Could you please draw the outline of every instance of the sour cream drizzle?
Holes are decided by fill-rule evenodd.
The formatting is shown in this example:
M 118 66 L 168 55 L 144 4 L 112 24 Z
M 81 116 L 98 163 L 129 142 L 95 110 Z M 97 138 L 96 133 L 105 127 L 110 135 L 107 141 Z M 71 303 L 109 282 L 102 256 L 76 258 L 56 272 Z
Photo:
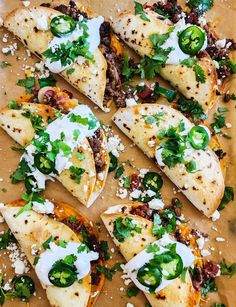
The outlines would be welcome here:
M 35 267 L 36 273 L 41 282 L 45 285 L 52 285 L 48 277 L 48 274 L 55 262 L 59 260 L 63 260 L 67 256 L 72 254 L 78 257 L 74 264 L 76 268 L 77 272 L 77 276 L 78 280 L 83 278 L 89 274 L 91 266 L 90 262 L 98 259 L 99 257 L 98 252 L 88 251 L 90 252 L 85 251 L 78 253 L 78 249 L 82 243 L 68 242 L 65 248 L 57 245 L 53 241 L 49 245 L 50 248 L 46 250 L 41 254 L 39 259 Z
M 98 17 L 91 19 L 87 20 L 86 25 L 88 29 L 86 31 L 88 35 L 87 41 L 88 40 L 89 42 L 89 50 L 91 54 L 94 54 L 100 43 L 100 27 L 103 22 L 104 22 L 104 18 L 102 16 L 98 16 Z M 67 44 L 69 41 L 72 42 L 76 40 L 80 37 L 83 36 L 83 28 L 77 23 L 76 29 L 71 33 L 67 35 L 65 35 L 61 37 L 57 37 L 55 36 L 49 44 L 47 49 L 51 48 L 52 50 L 56 50 L 59 46 L 63 44 Z M 72 63 L 66 66 L 62 66 L 60 60 L 52 63 L 50 59 L 46 59 L 45 65 L 46 65 L 51 72 L 56 73 L 60 73 L 74 63 Z M 80 64 L 81 64 L 81 58 L 84 59 L 84 58 L 80 56 L 76 59 L 78 59 Z
M 71 154 L 75 148 L 79 147 L 83 142 L 86 137 L 90 137 L 94 135 L 94 133 L 100 126 L 99 122 L 96 119 L 96 124 L 93 129 L 89 129 L 89 125 L 83 125 L 77 122 L 72 122 L 70 119 L 71 115 L 78 115 L 84 118 L 89 118 L 87 119 L 95 118 L 91 110 L 88 106 L 83 105 L 79 105 L 74 109 L 66 115 L 61 116 L 49 124 L 46 129 L 45 132 L 49 134 L 50 141 L 52 142 L 61 139 L 61 135 L 63 132 L 64 136 L 63 142 L 67 144 L 71 149 Z M 38 169 L 34 167 L 34 155 L 36 151 L 36 148 L 34 144 L 31 144 L 26 147 L 26 152 L 23 154 L 21 159 L 25 159 L 30 167 L 31 171 L 30 175 L 34 176 L 40 189 L 45 189 L 45 180 L 52 180 L 58 176 L 52 173 L 49 175 L 42 174 Z M 61 150 L 56 157 L 55 164 L 55 168 L 59 175 L 64 169 L 68 169 L 72 165 L 69 160 L 71 158 L 72 154 L 65 156 Z M 78 139 L 74 139 L 74 131 L 78 131 Z M 52 144 L 48 143 L 48 150 L 51 151 L 51 145 Z M 40 136 L 36 135 L 34 138 L 40 140 Z
M 149 293 L 149 289 L 140 283 L 137 278 L 137 273 L 140 268 L 152 259 L 153 259 L 154 255 L 153 253 L 147 253 L 147 249 L 145 249 L 137 255 L 128 262 L 125 266 L 125 271 L 139 289 L 145 292 Z M 190 248 L 183 244 L 179 242 L 175 241 L 168 235 L 164 235 L 161 239 L 154 242 L 151 244 L 157 244 L 161 249 L 155 254 L 161 254 L 169 250 L 165 246 L 169 244 L 176 244 L 176 252 L 182 259 L 184 267 L 190 267 L 193 263 L 195 258 Z M 163 277 L 161 284 L 156 288 L 155 292 L 162 290 L 176 279 L 169 280 L 165 280 Z
M 174 48 L 170 53 L 167 60 L 166 64 L 172 64 L 177 65 L 182 61 L 189 58 L 189 54 L 184 53 L 180 48 L 178 41 L 178 33 L 182 32 L 183 31 L 187 28 L 193 25 L 191 24 L 185 24 L 185 18 L 181 19 L 175 24 L 174 29 L 170 34 L 169 38 L 166 41 L 162 46 L 163 50 L 164 49 L 170 48 L 168 47 Z M 205 50 L 207 47 L 207 35 L 205 35 L 205 39 L 204 44 L 201 50 Z M 205 33 L 205 32 L 202 28 L 198 27 L 201 31 Z

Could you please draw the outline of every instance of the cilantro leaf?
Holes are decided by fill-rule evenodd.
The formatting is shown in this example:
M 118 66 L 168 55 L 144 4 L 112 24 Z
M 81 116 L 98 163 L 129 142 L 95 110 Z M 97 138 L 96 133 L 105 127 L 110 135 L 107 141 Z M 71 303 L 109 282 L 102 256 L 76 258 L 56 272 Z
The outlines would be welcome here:
M 216 292 L 218 290 L 217 286 L 215 282 L 215 278 L 211 278 L 211 279 L 204 283 L 201 293 L 201 294 L 204 299 L 208 293 L 211 292 Z
M 232 263 L 231 265 L 227 265 L 226 261 L 224 258 L 223 260 L 220 264 L 221 272 L 222 275 L 227 275 L 230 279 L 236 272 L 236 263 Z
M 130 66 L 129 61 L 128 53 L 124 55 L 124 60 L 121 73 L 124 78 L 124 79 L 126 82 L 131 80 L 133 76 L 136 72 L 136 69 Z
M 163 214 L 159 215 L 161 214 L 156 213 L 154 216 L 153 226 L 152 230 L 152 234 L 157 237 L 160 238 L 166 233 L 173 233 L 176 228 L 176 217 L 174 212 L 167 209 L 165 209 Z M 164 223 L 162 222 L 165 221 Z
M 114 176 L 115 179 L 119 179 L 122 175 L 123 174 L 125 169 L 124 170 L 124 165 L 122 164 L 116 171 L 115 175 Z
M 31 94 L 32 93 L 32 89 L 35 85 L 35 78 L 33 77 L 29 77 L 25 79 L 22 79 L 18 80 L 17 85 L 20 86 L 25 87 L 25 90 L 27 94 Z
M 203 120 L 207 118 L 207 116 L 204 112 L 203 108 L 202 107 L 197 101 L 189 99 L 186 99 L 182 97 L 177 102 L 178 109 L 183 113 L 184 113 L 188 116 L 190 116 L 193 118 L 194 122 L 198 122 L 199 120 Z
M 113 267 L 109 268 L 104 266 L 98 265 L 96 267 L 97 271 L 102 272 L 100 273 L 104 273 L 105 277 L 110 281 L 112 281 L 112 279 L 114 275 L 117 271 L 121 272 L 123 271 L 121 267 L 121 264 L 120 263 L 116 263 Z
M 45 78 L 41 78 L 38 80 L 39 82 L 40 87 L 43 88 L 41 87 L 51 86 L 55 86 L 57 81 L 55 79 L 51 74 L 50 76 Z
M 76 167 L 75 166 L 71 166 L 69 169 L 69 170 L 71 174 L 70 173 L 70 178 L 74 180 L 77 184 L 80 184 L 82 175 L 85 173 L 85 169 Z
M 136 296 L 138 296 L 136 295 L 140 292 L 139 288 L 138 288 L 134 285 L 135 286 L 130 286 L 127 290 L 127 296 L 130 298 Z
M 20 103 L 16 101 L 11 100 L 11 101 L 8 102 L 8 107 L 11 109 L 20 110 L 22 106 L 21 103 Z
M 33 111 L 29 109 L 24 109 L 24 112 L 20 114 L 23 116 L 30 119 L 32 125 L 36 133 L 39 133 L 37 132 L 41 131 L 45 130 L 45 126 L 43 124 L 43 119 L 41 115 L 35 115 Z
M 186 170 L 190 173 L 194 172 L 196 169 L 196 162 L 193 160 L 189 161 L 185 166 L 186 166 Z
M 5 68 L 9 66 L 13 66 L 11 64 L 6 61 L 1 61 L 0 64 L 0 68 Z
M 66 72 L 67 75 L 71 75 L 75 70 L 75 68 L 69 68 Z
M 17 242 L 14 236 L 11 232 L 9 228 L 7 231 L 1 234 L 0 235 L 0 250 L 5 249 L 6 249 L 9 244 L 11 243 L 15 243 Z
M 51 236 L 46 240 L 44 241 L 42 245 L 44 249 L 45 250 L 50 248 L 49 245 L 51 242 L 54 242 L 54 238 L 55 237 Z
M 145 123 L 150 125 L 151 124 L 156 123 L 156 124 L 158 127 L 161 119 L 162 121 L 164 114 L 165 116 L 165 112 L 160 112 L 158 113 L 157 113 L 153 115 L 147 116 L 149 115 L 145 115 L 141 116 L 145 119 Z
M 219 63 L 220 66 L 225 66 L 229 68 L 230 68 L 230 70 L 231 74 L 235 74 L 236 72 L 236 63 L 231 60 L 221 60 Z
M 10 177 L 13 184 L 16 184 L 21 181 L 24 181 L 28 173 L 31 171 L 29 166 L 25 159 L 22 159 L 19 164 L 15 172 L 12 173 Z
M 120 242 L 124 242 L 125 238 L 133 236 L 133 231 L 138 232 L 136 233 L 141 233 L 142 229 L 135 224 L 132 219 L 127 217 L 123 219 L 121 216 L 114 221 L 114 225 L 113 234 L 118 241 Z
M 220 114 L 214 113 L 213 118 L 214 116 L 215 121 L 211 124 L 210 125 L 216 135 L 217 134 L 222 133 L 221 129 L 225 126 L 225 124 L 226 114 Z
M 234 200 L 234 191 L 233 187 L 227 186 L 225 188 L 224 195 L 222 199 L 218 208 L 219 211 L 224 209 L 226 205 L 230 202 Z
M 205 83 L 206 79 L 205 73 L 203 69 L 200 65 L 198 61 L 195 58 L 191 57 L 189 58 L 182 61 L 181 60 L 181 64 L 187 66 L 189 68 L 193 68 L 193 69 L 195 73 L 196 81 L 200 82 L 201 83 Z
M 27 194 L 23 192 L 22 193 L 22 199 L 26 201 L 26 203 L 18 212 L 15 216 L 16 219 L 20 214 L 21 214 L 26 211 L 32 210 L 33 202 L 37 202 L 43 204 L 45 200 L 36 193 L 33 193 Z
M 100 242 L 100 247 L 103 253 L 104 259 L 105 261 L 106 259 L 106 261 L 110 259 L 110 256 L 108 242 L 103 240 L 101 241 Z
M 201 15 L 205 12 L 212 8 L 214 4 L 214 0 L 190 0 L 187 2 L 187 6 L 191 8 L 197 8 L 200 15 Z
M 136 1 L 134 1 L 135 7 L 135 15 L 140 15 L 140 18 L 144 20 L 145 21 L 151 22 L 150 21 L 150 20 L 147 15 L 146 15 L 144 11 L 143 6 L 142 4 Z

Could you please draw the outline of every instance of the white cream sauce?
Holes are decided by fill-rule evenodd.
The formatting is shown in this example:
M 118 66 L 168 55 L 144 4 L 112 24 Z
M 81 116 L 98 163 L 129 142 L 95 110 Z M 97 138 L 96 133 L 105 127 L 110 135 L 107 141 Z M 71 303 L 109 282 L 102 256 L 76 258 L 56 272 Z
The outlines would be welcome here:
M 69 160 L 70 159 L 75 148 L 79 147 L 83 142 L 85 138 L 93 136 L 95 131 L 101 126 L 97 120 L 96 122 L 96 126 L 90 130 L 88 125 L 83 125 L 77 122 L 71 122 L 70 117 L 72 114 L 79 115 L 83 118 L 95 118 L 91 110 L 88 106 L 84 105 L 79 105 L 74 109 L 67 114 L 60 117 L 55 120 L 48 125 L 45 131 L 49 136 L 51 142 L 61 139 L 61 134 L 64 133 L 64 138 L 63 142 L 68 145 L 71 149 L 71 153 L 66 157 L 61 150 L 56 157 L 55 164 L 55 168 L 59 174 L 65 169 L 67 169 L 72 165 Z M 36 147 L 32 144 L 31 144 L 26 147 L 26 152 L 23 154 L 21 159 L 25 159 L 27 161 L 31 171 L 30 175 L 34 176 L 40 189 L 45 189 L 45 180 L 52 180 L 58 176 L 52 173 L 49 175 L 42 174 L 38 169 L 34 167 L 34 155 L 36 151 Z M 74 131 L 78 131 L 78 138 L 77 141 L 74 137 Z M 51 145 L 52 144 L 48 143 L 48 150 L 51 150 Z M 40 137 L 36 135 L 35 139 L 40 139 Z
M 90 262 L 99 258 L 98 252 L 89 251 L 89 252 L 85 251 L 78 253 L 78 249 L 82 243 L 68 242 L 65 248 L 57 245 L 53 241 L 49 245 L 50 248 L 46 250 L 41 254 L 38 262 L 35 267 L 36 273 L 41 282 L 45 285 L 52 285 L 48 277 L 48 274 L 55 262 L 59 260 L 63 260 L 67 256 L 72 254 L 78 257 L 74 264 L 77 270 L 77 276 L 78 280 L 82 279 L 89 274 L 91 266 Z
M 98 17 L 91 19 L 89 19 L 86 23 L 86 24 L 88 28 L 87 32 L 89 36 L 88 35 L 89 46 L 89 50 L 93 55 L 100 43 L 100 27 L 103 22 L 104 22 L 104 18 L 102 16 L 98 16 Z M 76 40 L 80 37 L 83 36 L 83 30 L 84 29 L 80 28 L 79 23 L 78 23 L 75 30 L 71 33 L 70 34 L 59 37 L 54 36 L 54 37 L 48 46 L 48 50 L 50 47 L 52 50 L 56 50 L 61 44 L 67 44 L 69 41 L 72 42 Z M 54 73 L 60 73 L 74 63 L 72 63 L 66 66 L 61 66 L 61 61 L 51 62 L 51 60 L 47 58 L 45 64 L 50 71 Z M 81 64 L 81 56 L 78 57 L 80 62 Z
M 153 259 L 154 255 L 153 253 L 147 253 L 146 249 L 138 254 L 128 262 L 125 266 L 125 271 L 139 289 L 145 292 L 149 293 L 149 289 L 140 283 L 137 278 L 137 273 L 140 268 L 152 259 Z M 167 234 L 160 239 L 151 244 L 157 244 L 161 249 L 155 254 L 161 254 L 169 250 L 164 247 L 169 244 L 176 244 L 176 252 L 182 259 L 184 267 L 190 267 L 193 263 L 195 258 L 192 252 L 192 250 L 185 245 L 179 242 L 175 241 Z M 176 279 L 170 280 L 165 280 L 163 277 L 161 284 L 156 288 L 155 292 L 162 290 Z
M 178 33 L 182 32 L 183 31 L 187 28 L 193 25 L 191 24 L 185 24 L 185 18 L 181 19 L 175 24 L 173 32 L 171 32 L 169 37 L 166 41 L 162 46 L 163 49 L 166 49 L 170 47 L 175 48 L 170 53 L 167 60 L 166 64 L 172 64 L 177 65 L 182 61 L 189 58 L 191 56 L 190 55 L 185 53 L 180 49 L 178 41 Z M 201 50 L 205 50 L 207 47 L 207 37 L 205 31 L 201 28 L 199 27 L 200 30 L 204 33 L 205 33 L 205 39 L 204 44 Z

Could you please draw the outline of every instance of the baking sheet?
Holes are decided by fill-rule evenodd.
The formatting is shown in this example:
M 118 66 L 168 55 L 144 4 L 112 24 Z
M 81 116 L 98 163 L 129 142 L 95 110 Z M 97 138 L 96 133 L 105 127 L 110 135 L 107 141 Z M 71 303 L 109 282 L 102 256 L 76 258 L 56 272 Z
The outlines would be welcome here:
M 173 185 L 163 174 L 164 184 L 162 191 L 162 196 L 167 205 L 173 197 L 179 197 L 184 204 L 184 214 L 191 222 L 194 227 L 208 234 L 210 241 L 206 246 L 211 252 L 211 259 L 219 261 L 224 257 L 230 262 L 236 261 L 236 226 L 235 233 L 230 230 L 233 221 L 236 225 L 236 201 L 232 202 L 221 214 L 221 219 L 213 223 L 196 210 L 181 193 L 174 194 Z M 106 186 L 102 194 L 89 210 L 84 207 L 58 182 L 50 182 L 45 193 L 46 197 L 60 201 L 66 202 L 77 208 L 91 220 L 99 228 L 101 239 L 108 240 L 110 248 L 115 247 L 104 228 L 99 216 L 102 212 L 110 206 L 126 202 L 127 200 L 121 200 L 115 196 L 118 185 L 117 180 L 113 180 L 113 174 L 109 174 Z M 34 57 L 28 58 L 24 47 L 18 42 L 19 49 L 14 57 L 10 55 L 4 56 L 0 51 L 0 61 L 8 61 L 13 65 L 0 70 L 0 107 L 23 93 L 22 87 L 16 86 L 17 80 L 25 77 L 22 66 L 27 64 L 31 65 L 38 60 Z M 12 185 L 8 177 L 18 164 L 20 155 L 9 148 L 15 144 L 4 131 L 0 130 L 0 202 L 6 203 L 20 198 L 23 188 L 22 184 Z M 141 151 L 135 147 L 131 146 L 132 144 L 111 122 L 110 117 L 116 111 L 114 106 L 110 113 L 106 114 L 99 110 L 95 109 L 92 103 L 59 77 L 57 85 L 70 91 L 79 101 L 87 104 L 93 109 L 95 114 L 106 124 L 112 125 L 115 134 L 119 134 L 125 146 L 125 151 L 120 157 L 120 161 L 132 160 L 134 156 L 133 166 L 137 168 L 147 168 L 158 171 L 156 165 L 143 155 Z M 112 282 L 106 281 L 104 288 L 97 301 L 96 306 L 126 306 L 128 302 L 134 304 L 135 307 L 143 307 L 147 301 L 142 293 L 138 294 L 135 298 L 127 298 L 124 284 L 118 272 Z M 229 37 L 236 39 L 236 0 L 216 0 L 214 8 L 208 13 L 209 19 L 215 22 L 217 31 L 222 38 Z M 233 138 L 229 140 L 221 139 L 228 154 L 229 164 L 227 169 L 226 184 L 235 187 L 236 179 L 236 144 L 235 117 L 236 113 L 234 100 L 226 105 L 230 110 L 226 122 L 232 123 L 232 128 L 227 131 Z M 112 18 L 124 9 L 132 8 L 133 0 L 83 0 L 83 4 L 91 7 L 93 11 L 104 16 L 108 19 Z M 210 295 L 211 299 L 203 305 L 211 307 L 213 302 L 221 302 L 230 307 L 236 306 L 236 275 L 232 278 L 222 277 L 217 279 L 219 290 L 218 294 Z M 44 292 L 38 282 L 36 282 L 37 296 L 30 298 L 30 302 L 26 303 L 16 300 L 12 302 L 7 302 L 4 306 L 26 306 L 45 307 L 49 306 Z M 23 6 L 21 0 L 0 0 L 0 16 L 3 17 L 8 12 L 15 8 Z M 7 270 L 9 276 L 15 275 L 8 259 L 3 250 L 0 254 L 0 269 Z M 2 36 L 7 32 L 1 27 L 0 32 L 0 48 L 5 47 L 16 40 L 10 35 L 7 43 L 2 43 Z M 118 255 L 116 248 L 108 265 L 113 265 L 116 261 L 123 262 L 123 258 Z M 236 93 L 236 80 L 232 77 L 225 86 Z M 216 242 L 215 237 L 223 237 L 225 242 Z M 130 167 L 126 167 L 127 175 L 135 170 Z M 39 4 L 43 1 L 35 0 L 30 4 Z M 31 271 L 34 281 L 38 281 L 35 274 Z M 221 102 L 219 101 L 217 106 L 211 111 L 211 116 Z M 16 55 L 20 57 L 21 61 L 16 61 Z M 2 223 L 0 230 L 4 228 Z M 213 225 L 217 231 L 212 229 Z

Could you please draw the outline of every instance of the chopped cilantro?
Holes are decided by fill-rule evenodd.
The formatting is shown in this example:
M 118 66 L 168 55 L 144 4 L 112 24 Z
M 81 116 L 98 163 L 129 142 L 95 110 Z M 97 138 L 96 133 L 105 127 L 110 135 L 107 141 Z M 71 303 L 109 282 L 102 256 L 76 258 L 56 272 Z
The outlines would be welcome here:
M 226 261 L 224 258 L 223 260 L 220 264 L 220 268 L 222 276 L 223 275 L 227 275 L 230 279 L 236 272 L 236 263 L 230 264 L 232 265 L 227 265 Z
M 225 113 L 229 111 L 229 109 L 225 107 L 218 107 L 217 111 L 220 113 Z
M 57 81 L 55 79 L 51 74 L 50 76 L 45 78 L 41 78 L 38 80 L 39 82 L 40 87 L 43 88 L 41 87 L 51 86 L 55 86 Z
M 116 171 L 115 175 L 114 176 L 115 179 L 119 179 L 122 175 L 123 174 L 125 169 L 124 170 L 124 165 L 122 164 Z
M 146 252 L 149 253 L 154 253 L 154 254 L 160 250 L 160 248 L 157 244 L 153 243 L 155 244 L 149 244 L 146 249 Z
M 149 115 L 145 115 L 141 116 L 145 119 L 145 123 L 149 125 L 155 123 L 156 123 L 157 126 L 159 126 L 159 122 L 163 119 L 163 117 L 165 114 L 165 112 L 160 112 L 158 113 L 157 113 L 153 115 L 147 116 Z
M 221 60 L 219 63 L 220 66 L 225 66 L 229 68 L 230 68 L 230 70 L 231 74 L 235 74 L 236 72 L 236 63 L 235 63 L 231 60 Z
M 123 271 L 121 267 L 121 263 L 116 263 L 113 267 L 109 268 L 104 266 L 98 265 L 96 267 L 97 271 L 101 272 L 102 274 L 103 272 L 106 278 L 107 279 L 111 281 L 114 275 L 117 271 L 121 272 Z
M 182 136 L 176 131 L 183 131 L 184 126 L 180 123 L 179 127 L 175 127 L 171 126 L 168 130 L 162 131 L 159 133 L 158 138 L 164 140 L 160 143 L 158 148 L 162 149 L 161 157 L 162 156 L 163 163 L 169 167 L 173 167 L 177 164 L 180 163 L 184 163 L 184 152 L 186 148 L 186 146 L 184 136 Z
M 130 66 L 129 62 L 129 58 L 127 54 L 125 54 L 124 58 L 124 62 L 122 68 L 122 75 L 124 79 L 126 82 L 131 80 L 133 76 L 136 73 L 136 69 Z
M 69 218 L 70 222 L 76 222 L 77 221 L 77 217 L 73 215 L 70 215 Z
M 137 294 L 141 291 L 134 285 L 132 286 L 130 286 L 127 290 L 127 295 L 129 298 L 137 296 Z
M 200 82 L 201 83 L 205 83 L 206 79 L 206 77 L 203 69 L 200 65 L 199 63 L 195 58 L 191 57 L 189 58 L 184 60 L 180 63 L 190 68 L 194 68 L 193 69 L 195 73 L 196 81 Z
M 104 240 L 100 241 L 100 247 L 103 252 L 104 257 L 104 261 L 105 259 L 106 261 L 110 259 L 110 256 L 108 242 L 106 241 L 102 241 Z
M 11 232 L 9 228 L 7 231 L 1 234 L 0 235 L 0 250 L 5 249 L 7 248 L 10 243 L 15 243 L 17 242 L 14 236 Z
M 76 167 L 75 166 L 71 166 L 69 169 L 69 170 L 71 174 L 70 173 L 70 178 L 74 180 L 77 184 L 80 184 L 82 175 L 85 173 L 85 169 Z
M 38 193 L 33 193 L 27 194 L 23 192 L 22 193 L 22 199 L 25 200 L 26 203 L 23 208 L 21 208 L 15 216 L 15 218 L 16 218 L 21 214 L 26 211 L 32 210 L 33 202 L 37 202 L 43 204 L 44 204 L 44 199 L 37 194 Z
M 80 253 L 85 252 L 89 252 L 89 249 L 87 245 L 83 244 L 81 244 L 78 248 L 77 252 Z
M 209 292 L 216 292 L 218 290 L 217 286 L 215 282 L 215 278 L 212 278 L 206 282 L 205 283 L 202 289 L 201 294 L 204 299 Z
M 77 141 L 79 137 L 80 133 L 80 131 L 81 130 L 77 129 L 73 131 L 73 137 L 75 141 Z
M 225 304 L 221 303 L 216 303 L 215 302 L 214 307 L 226 307 Z
M 15 172 L 12 173 L 10 177 L 13 184 L 15 184 L 21 181 L 24 181 L 28 173 L 31 171 L 29 166 L 25 159 L 22 159 L 19 164 Z
M 44 249 L 45 250 L 50 248 L 49 244 L 52 242 L 54 242 L 54 238 L 55 237 L 51 236 L 46 240 L 44 241 L 42 245 Z
M 203 120 L 207 118 L 207 116 L 204 112 L 203 108 L 202 107 L 197 101 L 189 99 L 186 99 L 182 97 L 183 98 L 178 99 L 177 104 L 177 106 L 180 111 L 188 116 L 190 116 L 193 118 L 194 122 L 199 122 L 197 121 Z
M 74 115 L 76 114 L 72 113 L 70 115 L 70 121 L 73 122 L 79 123 L 85 126 L 86 125 L 88 125 L 89 120 L 88 118 L 84 118 L 79 115 Z
M 141 233 L 142 229 L 142 228 L 137 226 L 133 221 L 132 219 L 127 217 L 123 219 L 121 216 L 114 221 L 114 225 L 113 234 L 118 241 L 120 242 L 124 242 L 125 238 L 133 236 L 133 232 Z
M 66 72 L 67 75 L 71 75 L 75 70 L 75 68 L 69 68 Z
M 197 8 L 200 15 L 201 15 L 213 7 L 214 1 L 215 0 L 190 0 L 187 2 L 187 6 L 191 8 L 191 9 L 193 8 Z
M 50 60 L 51 63 L 55 62 L 60 61 L 62 66 L 64 67 L 71 64 L 75 61 L 78 56 L 82 56 L 89 60 L 93 60 L 93 56 L 89 50 L 89 46 L 88 35 L 85 28 L 84 26 L 84 32 L 82 36 L 78 37 L 79 38 L 73 41 L 68 41 L 65 45 L 65 43 L 60 44 L 56 49 L 56 51 L 54 48 L 50 48 L 43 52 L 42 55 Z
M 140 15 L 140 17 L 142 20 L 150 22 L 150 20 L 147 15 L 144 11 L 143 6 L 142 4 L 136 1 L 134 1 L 135 7 L 135 15 Z
M 219 211 L 224 209 L 226 205 L 230 202 L 234 200 L 234 191 L 233 187 L 227 186 L 225 188 L 224 195 L 222 199 L 218 208 Z
M 25 151 L 25 147 L 23 146 L 18 145 L 20 146 L 11 146 L 11 149 L 14 151 L 24 153 Z
M 0 68 L 5 68 L 11 66 L 12 66 L 9 62 L 5 61 L 1 61 L 0 64 Z
M 11 101 L 8 102 L 8 106 L 10 109 L 14 109 L 17 110 L 21 109 L 22 106 L 21 103 L 20 103 L 16 101 L 11 100 Z
M 62 247 L 62 248 L 66 248 L 67 244 L 68 243 L 63 240 L 59 240 L 58 243 L 58 245 Z
M 73 265 L 74 263 L 77 259 L 77 257 L 73 254 L 69 254 L 71 255 L 67 255 L 63 260 L 63 262 L 69 265 Z
M 185 164 L 187 172 L 191 173 L 195 171 L 196 171 L 197 166 L 196 168 L 196 162 L 193 160 L 192 160 L 190 161 L 189 162 Z
M 78 152 L 77 151 L 76 156 L 80 161 L 85 160 L 85 154 Z
M 25 79 L 22 79 L 18 80 L 17 85 L 20 86 L 25 87 L 25 90 L 27 94 L 31 94 L 32 93 L 32 89 L 35 85 L 35 78 L 33 77 L 29 77 Z
M 162 215 L 161 215 L 157 213 L 154 216 L 153 226 L 152 233 L 153 235 L 159 237 L 157 238 L 161 238 L 165 233 L 173 233 L 176 228 L 176 217 L 174 212 L 167 209 L 166 209 Z M 163 223 L 163 220 L 165 220 L 165 223 Z
M 35 115 L 34 112 L 28 109 L 24 109 L 24 112 L 20 114 L 22 114 L 22 116 L 23 116 L 30 119 L 32 125 L 36 133 L 39 133 L 37 132 L 41 131 L 45 130 L 45 126 L 43 124 L 43 119 L 41 115 Z
M 40 258 L 39 256 L 36 256 L 34 259 L 33 265 L 36 265 L 38 262 Z
M 123 187 L 127 188 L 128 190 L 130 187 L 130 176 L 126 176 L 125 178 L 124 176 L 123 183 Z
M 226 126 L 225 125 L 226 114 L 220 114 L 214 113 L 214 119 L 215 121 L 210 125 L 216 135 L 217 134 L 222 133 L 222 128 Z

